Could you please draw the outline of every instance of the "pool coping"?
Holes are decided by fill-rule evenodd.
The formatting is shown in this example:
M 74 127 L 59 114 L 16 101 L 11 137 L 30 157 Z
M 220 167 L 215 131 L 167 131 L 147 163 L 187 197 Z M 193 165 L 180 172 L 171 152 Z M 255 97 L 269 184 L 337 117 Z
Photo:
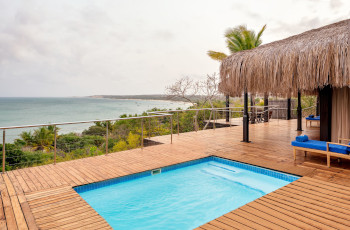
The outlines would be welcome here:
M 302 176 L 268 168 L 251 164 L 216 156 L 212 155 L 206 157 L 179 163 L 149 170 L 110 179 L 82 185 L 72 187 L 78 194 L 84 192 L 103 187 L 108 186 L 115 184 L 132 180 L 149 176 L 152 176 L 152 171 L 160 168 L 162 173 L 198 164 L 205 162 L 212 161 L 212 160 L 221 163 L 247 170 L 257 173 L 265 175 L 290 182 L 290 183 L 301 178 Z

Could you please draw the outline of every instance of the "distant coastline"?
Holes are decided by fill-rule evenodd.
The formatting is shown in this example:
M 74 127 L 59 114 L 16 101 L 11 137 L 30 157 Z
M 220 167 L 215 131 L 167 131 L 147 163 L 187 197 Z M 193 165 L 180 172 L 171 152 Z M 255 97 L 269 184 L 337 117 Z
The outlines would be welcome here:
M 88 96 L 86 97 L 93 98 L 100 98 L 109 99 L 128 100 L 139 100 L 158 101 L 166 101 L 185 102 L 189 102 L 183 98 L 161 94 L 152 94 L 150 95 L 98 95 Z M 189 99 L 193 101 L 200 101 L 204 99 L 204 96 L 188 96 Z M 223 100 L 224 100 L 224 96 L 219 96 L 216 98 Z
M 153 95 L 97 95 L 87 96 L 90 98 L 100 98 L 109 99 L 128 100 L 139 100 L 158 101 L 170 101 L 185 102 L 189 102 L 181 98 L 177 98 L 166 95 L 159 94 L 155 94 Z

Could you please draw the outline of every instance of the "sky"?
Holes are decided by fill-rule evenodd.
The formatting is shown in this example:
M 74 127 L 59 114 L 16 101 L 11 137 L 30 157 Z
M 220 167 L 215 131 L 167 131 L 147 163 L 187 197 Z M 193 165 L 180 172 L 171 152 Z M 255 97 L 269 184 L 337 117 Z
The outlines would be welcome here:
M 0 0 L 0 97 L 61 97 L 74 96 L 107 95 L 160 94 L 165 93 L 165 87 L 182 77 L 188 76 L 194 79 L 204 79 L 206 75 L 219 72 L 219 62 L 210 59 L 206 54 L 209 49 L 229 53 L 225 45 L 224 32 L 228 29 L 242 24 L 257 32 L 263 25 L 268 24 L 262 39 L 264 44 L 342 20 L 350 18 L 350 0 L 344 0 L 215 0 L 59 0 Z

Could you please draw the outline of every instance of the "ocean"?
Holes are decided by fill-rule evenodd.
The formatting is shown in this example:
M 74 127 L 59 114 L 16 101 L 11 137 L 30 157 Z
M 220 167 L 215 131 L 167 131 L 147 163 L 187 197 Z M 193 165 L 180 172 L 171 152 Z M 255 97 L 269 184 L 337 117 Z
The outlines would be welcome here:
M 0 98 L 0 127 L 13 126 L 66 122 L 102 119 L 112 119 L 117 118 L 123 114 L 139 114 L 147 110 L 154 108 L 165 109 L 188 108 L 190 104 L 183 102 L 166 101 L 156 100 L 123 100 L 117 99 L 89 98 L 82 98 Z M 78 125 L 70 125 L 60 126 L 60 133 L 77 132 L 81 132 L 92 124 L 80 124 Z M 6 130 L 6 142 L 12 142 L 22 132 L 26 129 Z M 2 131 L 0 134 L 2 144 Z

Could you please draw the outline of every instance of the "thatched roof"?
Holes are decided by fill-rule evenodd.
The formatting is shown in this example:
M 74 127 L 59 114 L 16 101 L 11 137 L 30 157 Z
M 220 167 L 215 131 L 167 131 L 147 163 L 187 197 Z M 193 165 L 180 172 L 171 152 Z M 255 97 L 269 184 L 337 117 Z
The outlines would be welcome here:
M 350 86 L 350 19 L 305 32 L 285 39 L 260 46 L 251 50 L 242 51 L 235 53 L 223 60 L 220 69 L 220 75 L 221 81 L 219 87 L 220 91 L 231 96 L 241 96 L 245 88 L 249 92 L 262 94 L 266 92 L 276 95 L 282 95 L 286 96 L 293 95 L 300 89 L 302 93 L 312 93 L 319 87 L 321 88 L 327 85 L 338 87 Z

